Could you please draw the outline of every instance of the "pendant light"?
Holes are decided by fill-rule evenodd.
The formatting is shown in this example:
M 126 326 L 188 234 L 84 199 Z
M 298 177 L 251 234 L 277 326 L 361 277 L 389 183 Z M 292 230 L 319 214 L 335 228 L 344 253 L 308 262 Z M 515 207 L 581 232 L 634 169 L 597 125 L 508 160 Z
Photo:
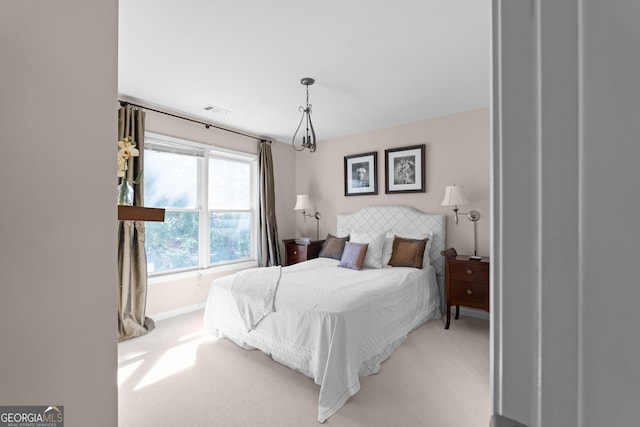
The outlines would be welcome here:
M 309 77 L 301 78 L 301 84 L 306 86 L 306 106 L 300 106 L 298 110 L 302 113 L 301 119 L 292 139 L 292 146 L 297 151 L 302 151 L 306 148 L 311 152 L 316 152 L 316 140 L 315 131 L 311 119 L 311 105 L 309 102 L 309 86 L 314 84 L 315 80 Z M 296 143 L 296 137 L 304 121 L 306 124 L 306 128 L 302 135 L 302 140 Z

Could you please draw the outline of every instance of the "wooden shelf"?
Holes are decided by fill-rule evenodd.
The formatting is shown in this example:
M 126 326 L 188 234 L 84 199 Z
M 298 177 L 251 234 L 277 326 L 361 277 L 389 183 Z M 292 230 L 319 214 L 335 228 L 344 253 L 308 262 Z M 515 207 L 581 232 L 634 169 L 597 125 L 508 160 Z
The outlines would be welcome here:
M 151 208 L 135 206 L 118 205 L 118 220 L 126 220 L 149 221 L 164 222 L 165 209 L 157 208 Z

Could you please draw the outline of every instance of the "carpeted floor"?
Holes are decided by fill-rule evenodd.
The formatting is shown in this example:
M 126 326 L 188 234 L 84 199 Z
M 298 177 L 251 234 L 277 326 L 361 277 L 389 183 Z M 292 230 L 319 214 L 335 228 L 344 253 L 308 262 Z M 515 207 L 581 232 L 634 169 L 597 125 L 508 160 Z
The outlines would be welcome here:
M 156 329 L 146 336 L 123 342 L 118 345 L 119 427 L 251 426 L 270 427 L 292 427 L 317 426 L 317 403 L 319 387 L 309 378 L 277 363 L 259 351 L 245 351 L 226 339 L 214 339 L 202 329 L 203 310 L 156 322 Z M 407 339 L 383 365 L 379 374 L 361 378 L 361 390 L 324 424 L 328 427 L 367 426 L 485 427 L 489 425 L 489 321 L 466 317 L 453 321 L 450 330 L 444 330 L 442 320 L 431 321 L 411 333 Z

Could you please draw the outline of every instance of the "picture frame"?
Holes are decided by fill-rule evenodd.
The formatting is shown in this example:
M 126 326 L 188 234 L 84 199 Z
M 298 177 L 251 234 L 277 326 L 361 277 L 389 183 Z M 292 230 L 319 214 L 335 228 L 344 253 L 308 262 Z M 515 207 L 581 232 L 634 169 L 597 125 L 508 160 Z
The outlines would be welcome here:
M 377 176 L 377 152 L 369 152 L 360 154 L 344 156 L 344 192 L 345 196 L 378 195 Z
M 425 144 L 397 148 L 385 149 L 385 194 L 420 192 L 425 192 L 425 178 L 426 174 L 425 165 Z

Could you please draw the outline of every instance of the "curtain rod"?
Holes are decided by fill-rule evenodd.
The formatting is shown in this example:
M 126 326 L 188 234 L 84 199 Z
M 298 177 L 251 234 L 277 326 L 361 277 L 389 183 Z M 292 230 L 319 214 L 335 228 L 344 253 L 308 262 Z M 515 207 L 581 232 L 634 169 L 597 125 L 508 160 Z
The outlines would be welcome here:
M 209 123 L 204 122 L 164 111 L 152 108 L 142 105 L 133 103 L 128 101 L 120 100 L 119 102 L 122 107 L 127 105 L 147 110 L 177 118 L 199 124 L 204 125 L 208 129 L 211 127 L 228 132 L 236 134 L 258 140 L 267 142 L 272 145 L 272 141 L 252 135 L 244 133 L 230 129 L 225 128 Z

